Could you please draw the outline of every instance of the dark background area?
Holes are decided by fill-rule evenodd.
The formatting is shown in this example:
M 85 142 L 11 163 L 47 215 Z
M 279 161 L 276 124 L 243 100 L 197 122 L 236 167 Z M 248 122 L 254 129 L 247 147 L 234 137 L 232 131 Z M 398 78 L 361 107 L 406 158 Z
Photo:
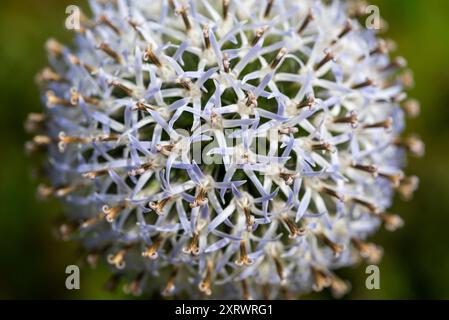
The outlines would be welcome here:
M 2 0 L 0 6 L 0 234 L 0 298 L 119 298 L 126 297 L 120 291 L 114 294 L 103 291 L 102 286 L 109 273 L 104 265 L 93 271 L 86 267 L 81 270 L 81 291 L 69 291 L 65 289 L 65 266 L 79 263 L 76 245 L 57 240 L 53 235 L 56 223 L 62 212 L 57 202 L 41 202 L 35 198 L 37 182 L 31 178 L 33 161 L 24 154 L 24 143 L 29 138 L 22 128 L 28 112 L 39 112 L 41 108 L 38 90 L 34 82 L 34 75 L 47 64 L 43 47 L 47 38 L 54 37 L 63 42 L 70 43 L 72 33 L 64 28 L 65 8 L 72 3 L 87 9 L 85 1 L 67 0 Z M 415 75 L 416 87 L 409 94 L 422 102 L 422 113 L 420 118 L 408 121 L 408 132 L 418 132 L 426 144 L 427 153 L 423 159 L 410 158 L 407 173 L 419 175 L 421 182 L 420 189 L 412 202 L 404 203 L 398 198 L 390 211 L 401 215 L 406 222 L 405 227 L 393 234 L 382 230 L 372 240 L 385 248 L 385 255 L 380 265 L 381 275 L 381 289 L 370 291 L 365 288 L 365 265 L 343 270 L 339 273 L 351 281 L 353 288 L 347 299 L 409 299 L 422 298 L 449 299 L 449 87 L 449 1 L 439 0 L 376 0 L 371 3 L 378 5 L 382 16 L 389 24 L 389 30 L 381 36 L 394 38 L 398 45 L 397 54 L 406 57 Z M 310 295 L 304 298 L 329 298 L 328 293 Z

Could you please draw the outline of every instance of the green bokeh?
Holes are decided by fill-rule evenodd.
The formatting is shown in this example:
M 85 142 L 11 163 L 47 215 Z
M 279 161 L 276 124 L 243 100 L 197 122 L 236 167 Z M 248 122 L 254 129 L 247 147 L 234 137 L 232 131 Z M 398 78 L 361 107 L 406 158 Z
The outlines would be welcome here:
M 94 271 L 83 267 L 81 277 L 81 291 L 69 291 L 65 289 L 65 266 L 80 263 L 76 245 L 59 241 L 52 235 L 62 209 L 55 203 L 43 203 L 36 200 L 35 194 L 36 182 L 31 179 L 32 161 L 24 155 L 23 146 L 28 137 L 23 130 L 23 123 L 28 112 L 41 110 L 39 94 L 34 82 L 34 76 L 47 63 L 43 45 L 50 36 L 69 43 L 72 33 L 64 29 L 65 7 L 71 4 L 78 4 L 85 8 L 85 1 L 49 0 L 2 0 L 0 6 L 0 192 L 0 298 L 121 298 L 125 296 L 120 293 L 111 294 L 101 289 L 109 273 L 104 266 Z M 408 121 L 408 131 L 419 133 L 426 143 L 427 155 L 422 159 L 411 158 L 407 171 L 419 175 L 422 186 L 412 202 L 404 203 L 397 199 L 391 211 L 400 214 L 406 221 L 406 227 L 395 233 L 381 232 L 372 240 L 385 247 L 385 256 L 381 264 L 381 290 L 368 291 L 365 287 L 364 265 L 344 270 L 339 273 L 352 281 L 353 289 L 347 298 L 360 299 L 380 299 L 449 298 L 449 171 L 447 166 L 449 158 L 449 76 L 449 1 L 439 0 L 377 0 L 372 2 L 380 7 L 381 14 L 389 22 L 389 30 L 385 36 L 393 38 L 398 44 L 397 54 L 406 57 L 415 74 L 416 88 L 409 94 L 422 102 L 422 114 L 419 119 Z M 328 298 L 325 294 L 311 295 L 305 298 Z

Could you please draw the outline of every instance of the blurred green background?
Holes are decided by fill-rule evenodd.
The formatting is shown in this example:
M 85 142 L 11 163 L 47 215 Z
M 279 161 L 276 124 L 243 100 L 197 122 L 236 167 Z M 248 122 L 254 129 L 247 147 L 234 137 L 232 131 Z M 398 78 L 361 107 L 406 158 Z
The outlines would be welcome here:
M 57 204 L 37 201 L 35 195 L 36 182 L 31 179 L 32 161 L 24 155 L 24 143 L 29 137 L 24 133 L 23 124 L 27 114 L 32 111 L 37 112 L 41 110 L 38 91 L 34 82 L 34 75 L 47 64 L 43 45 L 48 37 L 55 37 L 64 42 L 70 42 L 72 33 L 64 29 L 65 7 L 74 3 L 86 9 L 85 1 L 67 0 L 2 0 L 0 6 L 0 252 L 0 298 L 125 298 L 120 289 L 116 294 L 105 292 L 102 287 L 109 273 L 104 266 L 94 271 L 86 267 L 81 272 L 81 291 L 69 291 L 65 289 L 65 266 L 79 263 L 75 245 L 57 240 L 53 235 L 54 227 L 62 211 Z M 409 94 L 422 102 L 422 115 L 418 120 L 409 120 L 408 127 L 409 132 L 418 132 L 426 143 L 427 151 L 426 157 L 422 159 L 410 158 L 408 172 L 419 175 L 422 186 L 411 203 L 402 203 L 399 198 L 391 211 L 400 214 L 406 221 L 406 227 L 393 234 L 382 230 L 373 240 L 385 247 L 385 257 L 380 265 L 381 275 L 381 289 L 370 291 L 365 288 L 365 269 L 364 265 L 344 270 L 339 274 L 351 280 L 353 288 L 347 299 L 413 299 L 420 298 L 449 299 L 449 52 L 449 1 L 439 0 L 377 0 L 371 2 L 379 6 L 382 17 L 389 22 L 389 30 L 385 36 L 393 38 L 399 46 L 397 54 L 406 57 L 415 74 L 416 88 Z M 329 298 L 325 294 L 311 295 L 305 298 Z

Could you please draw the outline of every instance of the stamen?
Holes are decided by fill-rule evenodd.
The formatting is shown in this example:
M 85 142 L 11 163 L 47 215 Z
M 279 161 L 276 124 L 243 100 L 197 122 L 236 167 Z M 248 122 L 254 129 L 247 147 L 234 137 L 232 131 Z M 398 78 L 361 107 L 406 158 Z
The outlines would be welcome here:
M 257 99 L 257 98 L 253 92 L 251 91 L 246 91 L 246 101 L 245 105 L 249 108 L 256 108 L 258 104 Z
M 267 5 L 265 9 L 264 16 L 264 18 L 268 18 L 268 16 L 269 16 L 273 6 L 274 0 L 268 0 Z
M 153 210 L 159 215 L 163 215 L 163 212 L 164 208 L 168 202 L 173 198 L 169 196 L 169 197 L 166 198 L 161 200 L 156 203 L 155 202 L 151 202 L 149 203 L 149 207 Z
M 380 69 L 381 72 L 384 72 L 392 70 L 402 69 L 406 67 L 407 65 L 407 61 L 402 57 L 396 57 L 395 59 L 391 61 L 388 65 L 383 68 Z
M 202 281 L 200 282 L 198 287 L 200 291 L 209 296 L 212 294 L 211 288 L 212 270 L 212 266 L 211 262 L 208 262 L 207 267 L 206 273 Z
M 186 90 L 189 91 L 191 91 L 192 87 L 192 82 L 190 78 L 181 77 L 183 78 L 179 78 L 175 81 L 178 83 Z
M 121 270 L 124 269 L 126 264 L 124 258 L 126 251 L 125 249 L 121 249 L 115 254 L 109 254 L 107 257 L 107 259 L 108 263 L 114 265 L 116 268 Z
M 401 181 L 404 177 L 404 173 L 403 172 L 393 173 L 394 174 L 379 172 L 379 176 L 386 179 L 390 181 L 395 188 L 399 187 Z
M 253 264 L 253 260 L 248 257 L 246 249 L 246 244 L 245 240 L 241 240 L 240 243 L 240 255 L 238 259 L 234 262 L 239 266 L 244 266 L 242 265 L 248 266 L 252 264 Z
M 108 172 L 107 168 L 102 170 L 93 171 L 87 172 L 82 174 L 83 177 L 88 179 L 93 180 L 100 176 L 106 175 Z
M 355 163 L 351 165 L 352 168 L 369 173 L 370 174 L 374 177 L 377 177 L 378 175 L 378 169 L 376 166 L 372 165 L 367 165 L 355 164 Z
M 45 184 L 40 184 L 37 189 L 37 193 L 39 198 L 44 199 L 49 199 L 54 194 L 55 190 L 53 187 L 44 185 Z
M 346 117 L 337 118 L 332 122 L 339 124 L 351 124 L 351 125 L 354 129 L 358 124 L 358 117 L 356 113 L 351 113 L 350 115 Z
M 330 52 L 325 52 L 325 55 L 323 59 L 315 65 L 314 70 L 317 71 L 326 64 L 330 61 L 334 59 L 336 57 Z
M 175 282 L 177 275 L 179 271 L 179 267 L 178 266 L 174 266 L 169 278 L 168 279 L 167 284 L 163 290 L 162 293 L 163 296 L 167 296 L 171 294 L 172 294 L 175 289 Z
M 56 57 L 58 57 L 62 56 L 64 50 L 64 46 L 60 43 L 54 39 L 49 39 L 46 43 L 45 47 L 49 53 Z
M 281 285 L 285 285 L 286 284 L 286 280 L 283 266 L 282 265 L 282 264 L 278 258 L 274 256 L 272 256 L 272 258 L 274 262 L 277 274 L 280 280 Z
M 307 96 L 305 100 L 297 105 L 297 108 L 301 109 L 302 108 L 307 107 L 311 108 L 314 104 L 315 102 L 315 98 L 311 94 Z
M 169 144 L 165 145 L 157 144 L 155 147 L 157 151 L 161 153 L 163 155 L 168 157 L 171 153 L 174 147 L 174 144 Z
M 174 0 L 168 0 L 169 7 L 174 11 L 176 10 L 176 6 L 175 5 Z
M 306 29 L 309 24 L 314 18 L 314 17 L 311 10 L 309 12 L 305 18 L 305 19 L 299 28 L 298 28 L 297 32 L 300 36 L 302 34 L 305 29 Z
M 409 117 L 414 118 L 418 117 L 420 113 L 420 109 L 421 109 L 419 101 L 418 101 L 415 99 L 410 99 L 406 101 L 402 106 L 403 109 Z
M 351 86 L 351 89 L 356 90 L 370 86 L 374 85 L 374 82 L 370 79 L 368 79 L 358 84 L 355 84 Z
M 292 239 L 298 237 L 296 236 L 301 236 L 305 234 L 306 233 L 306 229 L 304 228 L 298 228 L 291 218 L 289 217 L 283 217 L 283 220 L 287 226 L 288 229 L 290 234 L 289 233 L 289 238 L 291 238 Z
M 287 49 L 285 48 L 281 48 L 278 52 L 276 56 L 272 61 L 270 64 L 270 68 L 272 69 L 276 69 L 279 64 L 284 57 L 287 53 Z
M 350 284 L 346 281 L 343 280 L 339 278 L 334 274 L 331 277 L 331 283 L 330 288 L 332 293 L 334 297 L 339 298 L 343 297 L 343 296 L 349 292 L 350 288 Z
M 163 67 L 162 66 L 162 64 L 158 57 L 155 54 L 151 46 L 147 46 L 147 47 L 144 53 L 143 58 L 144 61 L 147 62 L 149 61 L 155 65 L 159 68 Z
M 207 25 L 205 25 L 203 29 L 203 35 L 205 47 L 206 49 L 210 49 L 211 45 L 210 40 L 210 34 L 209 26 Z
M 246 221 L 247 231 L 251 231 L 253 227 L 255 220 L 254 216 L 252 216 L 249 208 L 248 207 L 244 207 L 243 210 L 245 217 Z
M 200 186 L 199 191 L 195 199 L 191 204 L 190 202 L 190 207 L 193 208 L 204 205 L 208 202 L 207 195 L 207 189 L 206 189 Z
M 246 279 L 242 279 L 244 280 L 241 280 L 242 290 L 242 295 L 244 300 L 252 300 L 252 298 L 249 291 L 248 285 Z
M 56 96 L 54 92 L 50 90 L 46 92 L 47 103 L 47 107 L 50 108 L 51 108 L 57 105 L 68 106 L 72 106 L 72 105 L 70 101 Z
M 265 300 L 270 300 L 270 294 L 271 290 L 270 289 L 270 285 L 268 283 L 264 283 L 262 286 L 262 292 L 264 301 Z
M 337 199 L 342 202 L 344 202 L 347 200 L 345 196 L 330 188 L 323 186 L 322 188 L 321 186 L 320 192 L 328 194 L 328 195 L 333 197 Z
M 58 148 L 60 152 L 64 152 L 68 144 L 82 144 L 87 143 L 92 141 L 92 139 L 91 138 L 81 137 L 76 137 L 66 136 L 66 132 L 60 132 L 58 136 L 59 141 L 58 144 Z
M 133 90 L 129 88 L 123 84 L 115 80 L 109 80 L 108 82 L 110 86 L 114 86 L 113 87 L 118 89 L 125 93 L 126 95 L 131 96 L 133 95 Z
M 372 124 L 368 124 L 363 126 L 364 129 L 383 128 L 387 130 L 391 128 L 393 124 L 393 119 L 390 117 L 386 119 L 386 120 Z
M 177 10 L 176 9 L 176 14 L 181 15 L 183 21 L 185 25 L 186 30 L 188 33 L 191 29 L 192 28 L 191 25 L 188 15 L 188 9 L 190 9 L 186 6 L 184 6 Z
M 59 188 L 55 190 L 55 195 L 58 197 L 64 197 L 76 190 L 78 186 L 76 185 L 70 185 L 68 186 Z
M 293 173 L 288 173 L 280 172 L 279 175 L 285 182 L 286 185 L 292 185 L 297 177 L 299 177 L 299 174 L 297 173 L 291 174 Z
M 142 252 L 142 256 L 145 257 L 147 257 L 153 260 L 157 259 L 158 255 L 158 252 L 157 252 L 160 247 L 163 240 L 164 240 L 164 236 L 162 234 L 158 234 L 152 241 L 152 245 L 148 247 L 146 251 Z
M 397 188 L 397 190 L 401 196 L 405 201 L 408 201 L 412 199 L 414 193 L 417 189 L 419 184 L 419 178 L 415 176 L 411 176 L 409 177 L 405 177 Z
M 257 29 L 254 37 L 251 43 L 251 46 L 254 47 L 259 41 L 268 29 L 268 26 L 264 26 L 258 29 Z
M 394 141 L 394 144 L 399 147 L 403 147 L 404 148 L 413 155 L 419 157 L 423 157 L 425 153 L 425 146 L 423 142 L 419 137 L 415 136 L 411 136 L 404 139 L 399 138 Z
M 222 8 L 223 16 L 223 20 L 227 20 L 229 12 L 229 6 L 230 0 L 222 0 Z
M 46 67 L 36 76 L 36 80 L 39 82 L 59 82 L 64 81 L 64 78 L 60 75 L 48 67 Z
M 144 272 L 140 272 L 136 278 L 136 279 L 131 282 L 124 285 L 123 290 L 125 294 L 131 294 L 135 296 L 140 296 L 142 293 L 142 289 L 141 287 L 142 283 L 142 279 L 144 275 Z
M 82 95 L 74 88 L 72 88 L 71 91 L 71 97 L 70 101 L 73 106 L 74 106 L 78 105 L 80 96 L 86 103 L 93 105 L 99 105 L 100 101 L 99 99 L 94 98 Z
M 200 252 L 199 247 L 199 234 L 198 232 L 194 232 L 193 236 L 189 245 L 188 246 L 183 248 L 183 252 L 186 254 L 191 254 L 195 256 L 199 255 Z
M 344 249 L 344 246 L 336 243 L 331 240 L 323 233 L 319 233 L 318 232 L 317 237 L 321 240 L 333 251 L 335 259 L 336 258 L 338 258 L 340 256 Z
M 359 239 L 355 238 L 352 238 L 351 241 L 354 246 L 358 251 L 361 257 L 371 264 L 376 264 L 381 260 L 383 253 L 383 252 L 382 248 L 381 248 L 376 245 L 372 243 L 368 243 L 364 242 Z
M 127 207 L 127 203 L 113 207 L 109 207 L 108 205 L 104 205 L 102 208 L 102 211 L 105 215 L 106 220 L 110 223 L 114 222 L 115 220 L 121 212 L 123 210 Z
M 83 67 L 91 74 L 93 74 L 97 72 L 97 69 L 92 66 L 88 64 L 82 63 L 79 58 L 74 55 L 70 54 L 72 55 L 69 55 L 69 61 L 74 65 L 82 66 Z
M 371 211 L 371 212 L 377 214 L 379 210 L 377 206 L 374 204 L 367 201 L 363 200 L 359 198 L 352 198 L 351 200 L 356 204 L 360 205 L 366 208 Z
M 225 73 L 229 73 L 230 71 L 230 61 L 229 56 L 226 52 L 225 54 L 224 52 L 222 60 L 223 68 L 223 69 Z
M 105 15 L 101 15 L 99 18 L 99 23 L 107 26 L 111 29 L 119 36 L 123 35 L 122 34 L 122 33 L 117 26 L 114 25 Z
M 393 232 L 402 227 L 403 227 L 404 223 L 403 219 L 399 216 L 390 214 L 380 213 L 378 215 L 381 220 L 384 224 L 385 230 Z
M 87 228 L 94 225 L 103 220 L 104 216 L 104 215 L 103 211 L 96 216 L 85 220 L 81 223 L 80 227 L 83 228 Z
M 130 176 L 134 176 L 141 175 L 147 171 L 155 169 L 153 161 L 148 163 L 142 164 L 139 168 L 130 170 L 128 173 Z
M 312 267 L 311 266 L 311 270 L 314 278 L 314 283 L 312 287 L 313 291 L 319 292 L 328 287 L 332 284 L 332 280 L 330 276 L 325 271 L 317 269 L 318 268 Z
M 352 31 L 352 25 L 350 21 L 349 20 L 347 21 L 346 22 L 344 27 L 338 36 L 338 40 L 339 39 L 343 38 L 346 35 L 351 31 Z
M 311 149 L 314 151 L 325 151 L 333 153 L 336 152 L 336 148 L 332 144 L 324 142 L 325 143 L 312 144 Z
M 113 50 L 110 46 L 103 42 L 98 45 L 98 49 L 102 50 L 105 53 L 115 60 L 117 63 L 122 64 L 124 63 L 124 60 L 122 56 Z

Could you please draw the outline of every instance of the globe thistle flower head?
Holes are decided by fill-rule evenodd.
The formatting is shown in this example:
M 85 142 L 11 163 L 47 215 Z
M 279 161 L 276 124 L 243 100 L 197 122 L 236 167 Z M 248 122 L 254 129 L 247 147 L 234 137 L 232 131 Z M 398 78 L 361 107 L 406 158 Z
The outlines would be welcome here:
M 113 1 L 90 1 L 92 17 L 83 16 L 73 49 L 52 40 L 46 42 L 50 65 L 36 77 L 44 92 L 45 114 L 30 114 L 26 129 L 37 134 L 27 145 L 28 152 L 46 149 L 48 183 L 39 187 L 40 196 L 60 198 L 66 208 L 68 221 L 60 231 L 65 238 L 81 241 L 87 252 L 87 261 L 94 264 L 101 258 L 109 264 L 114 274 L 110 286 L 126 278 L 125 292 L 136 294 L 157 291 L 164 295 L 180 295 L 188 293 L 190 297 L 251 298 L 290 298 L 306 292 L 328 288 L 337 296 L 342 296 L 350 286 L 333 271 L 361 260 L 376 264 L 382 256 L 382 249 L 366 240 L 382 224 L 392 232 L 404 223 L 399 216 L 387 213 L 395 190 L 408 200 L 418 185 L 418 177 L 406 177 L 403 172 L 406 150 L 420 156 L 425 148 L 417 137 L 403 137 L 405 115 L 418 116 L 419 104 L 414 100 L 405 101 L 404 89 L 411 80 L 404 75 L 405 62 L 403 58 L 390 59 L 388 43 L 378 38 L 375 30 L 366 30 L 357 18 L 357 10 L 342 1 L 278 0 L 207 0 L 137 1 L 117 0 Z

